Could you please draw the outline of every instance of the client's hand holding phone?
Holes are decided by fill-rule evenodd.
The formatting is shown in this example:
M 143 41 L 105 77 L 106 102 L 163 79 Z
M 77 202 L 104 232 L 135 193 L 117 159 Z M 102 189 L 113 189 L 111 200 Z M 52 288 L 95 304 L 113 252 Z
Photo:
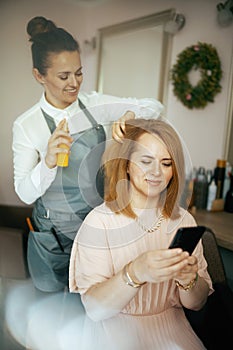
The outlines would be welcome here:
M 192 227 L 183 227 L 178 229 L 170 245 L 169 246 L 170 249 L 175 248 L 180 248 L 184 251 L 187 251 L 191 255 L 206 229 L 206 227 L 204 226 L 196 226 Z

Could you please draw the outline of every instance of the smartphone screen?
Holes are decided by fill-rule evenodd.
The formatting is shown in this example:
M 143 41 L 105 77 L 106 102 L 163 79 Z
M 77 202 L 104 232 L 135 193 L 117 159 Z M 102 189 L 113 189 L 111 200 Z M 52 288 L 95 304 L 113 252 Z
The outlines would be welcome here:
M 206 229 L 206 227 L 204 226 L 196 226 L 192 227 L 183 227 L 178 229 L 170 245 L 169 246 L 170 249 L 175 248 L 180 248 L 184 251 L 187 251 L 191 255 Z

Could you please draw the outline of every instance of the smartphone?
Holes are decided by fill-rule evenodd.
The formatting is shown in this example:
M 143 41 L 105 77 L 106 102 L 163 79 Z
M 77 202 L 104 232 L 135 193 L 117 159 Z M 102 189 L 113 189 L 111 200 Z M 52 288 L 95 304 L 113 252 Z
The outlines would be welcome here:
M 192 227 L 183 227 L 178 229 L 172 241 L 169 246 L 169 249 L 176 248 L 180 248 L 184 251 L 187 251 L 191 255 L 206 229 L 206 227 L 204 226 L 196 226 Z

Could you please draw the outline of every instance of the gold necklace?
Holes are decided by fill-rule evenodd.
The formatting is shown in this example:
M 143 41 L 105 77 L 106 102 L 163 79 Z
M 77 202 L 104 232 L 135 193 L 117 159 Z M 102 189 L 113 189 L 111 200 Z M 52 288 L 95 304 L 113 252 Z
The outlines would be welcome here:
M 162 213 L 160 213 L 160 214 L 154 225 L 152 227 L 148 228 L 143 224 L 139 218 L 138 216 L 135 220 L 141 229 L 143 229 L 143 231 L 145 231 L 149 233 L 151 233 L 155 231 L 160 227 L 162 222 L 164 219 L 164 217 Z

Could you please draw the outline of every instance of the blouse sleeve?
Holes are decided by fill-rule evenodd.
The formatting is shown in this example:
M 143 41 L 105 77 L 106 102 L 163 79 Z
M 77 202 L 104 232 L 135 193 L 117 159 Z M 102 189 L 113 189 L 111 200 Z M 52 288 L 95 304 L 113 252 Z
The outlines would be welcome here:
M 164 107 L 161 102 L 153 98 L 143 98 L 139 99 L 131 97 L 119 97 L 108 95 L 102 94 L 94 91 L 89 94 L 82 93 L 82 97 L 81 98 L 84 103 L 98 120 L 98 122 L 102 123 L 109 122 L 117 120 L 122 116 L 128 111 L 133 111 L 137 117 L 146 118 L 156 118 L 162 114 Z
M 16 121 L 13 126 L 13 152 L 14 174 L 14 182 L 15 190 L 20 199 L 27 204 L 32 204 L 38 198 L 44 194 L 53 181 L 56 175 L 57 169 L 58 168 L 50 169 L 46 166 L 44 159 L 41 154 L 39 154 L 35 147 L 25 133 L 21 125 L 20 126 Z
M 125 112 L 130 111 L 135 113 L 136 117 L 147 118 L 156 118 L 160 115 L 163 110 L 163 106 L 158 100 L 151 98 L 145 98 L 141 99 L 133 98 L 119 98 L 103 95 L 99 97 L 102 101 L 106 99 L 107 102 L 105 106 L 107 111 L 109 110 L 113 119 L 116 120 L 120 118 Z
M 93 210 L 88 214 L 79 230 L 72 247 L 69 271 L 69 291 L 84 294 L 91 286 L 104 281 L 112 276 L 114 272 L 113 267 L 110 250 L 109 251 L 104 225 L 98 217 L 98 214 Z
M 200 241 L 197 246 L 193 253 L 197 258 L 198 260 L 198 275 L 204 279 L 207 283 L 209 287 L 209 295 L 213 293 L 214 290 L 212 285 L 212 281 L 209 274 L 207 270 L 207 263 L 204 256 L 203 250 L 203 246 L 201 241 Z

